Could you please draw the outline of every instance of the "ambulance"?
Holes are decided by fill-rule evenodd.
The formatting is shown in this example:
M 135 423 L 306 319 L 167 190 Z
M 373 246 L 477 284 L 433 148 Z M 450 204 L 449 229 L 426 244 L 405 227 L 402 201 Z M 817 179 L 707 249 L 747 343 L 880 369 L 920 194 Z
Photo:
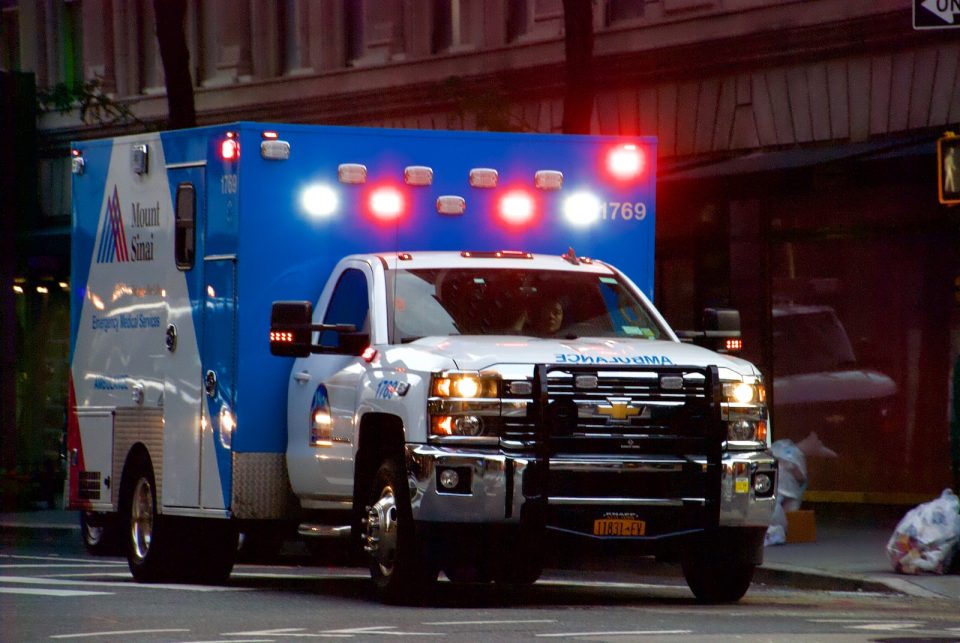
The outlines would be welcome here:
M 377 596 L 396 602 L 423 595 L 443 574 L 450 582 L 535 583 L 554 548 L 569 545 L 574 558 L 599 549 L 678 560 L 690 588 L 701 602 L 736 601 L 746 592 L 762 555 L 763 536 L 775 504 L 776 472 L 763 380 L 757 367 L 733 355 L 739 345 L 739 316 L 731 310 L 706 310 L 704 329 L 678 335 L 653 306 L 656 148 L 653 138 L 425 131 L 244 122 L 75 143 L 72 148 L 73 196 L 71 354 L 68 433 L 70 506 L 81 511 L 84 536 L 92 549 L 111 531 L 119 535 L 136 581 L 225 582 L 236 560 L 239 536 L 295 533 L 312 542 L 343 537 L 365 558 Z

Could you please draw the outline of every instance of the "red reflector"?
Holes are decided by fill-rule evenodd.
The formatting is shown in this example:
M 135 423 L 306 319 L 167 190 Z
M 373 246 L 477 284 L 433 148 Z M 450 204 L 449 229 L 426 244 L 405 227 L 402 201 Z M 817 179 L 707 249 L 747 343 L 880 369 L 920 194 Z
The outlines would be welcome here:
M 623 181 L 634 179 L 638 177 L 643 171 L 645 166 L 645 158 L 642 150 L 633 144 L 626 144 L 615 148 L 610 151 L 607 157 L 607 168 L 613 178 Z
M 373 362 L 376 358 L 378 353 L 376 349 L 372 346 L 368 346 L 361 354 L 361 358 L 365 361 L 369 363 Z
M 220 151 L 221 156 L 224 161 L 236 161 L 239 157 L 239 142 L 232 138 L 228 138 L 221 142 Z
M 729 338 L 725 340 L 725 349 L 728 351 L 738 351 L 743 348 L 743 344 L 742 339 L 736 338 Z
M 499 211 L 501 219 L 508 224 L 517 226 L 529 223 L 534 218 L 534 202 L 531 196 L 522 190 L 515 190 L 506 193 L 501 199 L 499 205 Z
M 402 193 L 394 187 L 382 187 L 374 190 L 371 194 L 369 200 L 370 211 L 374 217 L 382 221 L 393 221 L 399 218 L 403 214 L 404 206 L 404 201 Z

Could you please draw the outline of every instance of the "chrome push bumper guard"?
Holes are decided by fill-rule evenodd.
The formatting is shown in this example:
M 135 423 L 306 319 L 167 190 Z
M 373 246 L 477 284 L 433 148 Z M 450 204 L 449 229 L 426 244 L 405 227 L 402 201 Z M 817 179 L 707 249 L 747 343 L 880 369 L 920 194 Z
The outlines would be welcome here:
M 406 459 L 414 518 L 419 521 L 439 523 L 519 524 L 522 515 L 533 508 L 536 514 L 547 516 L 545 509 L 576 512 L 629 511 L 695 515 L 695 527 L 764 527 L 769 524 L 775 503 L 775 483 L 766 494 L 758 494 L 753 486 L 756 475 L 764 474 L 776 481 L 776 463 L 769 451 L 722 451 L 726 429 L 720 418 L 720 383 L 715 366 L 702 369 L 706 378 L 704 408 L 708 409 L 707 453 L 696 455 L 555 455 L 550 451 L 551 418 L 548 412 L 547 374 L 552 367 L 537 365 L 534 378 L 534 400 L 528 413 L 537 428 L 536 451 L 523 455 L 473 448 L 410 443 L 406 447 Z M 692 470 L 702 472 L 702 494 L 684 495 L 684 488 L 648 496 L 622 493 L 604 494 L 602 489 L 591 493 L 544 494 L 549 473 L 613 475 L 628 480 L 631 475 L 644 476 L 646 480 Z M 452 470 L 458 483 L 444 487 L 440 482 L 442 472 Z M 577 367 L 563 366 L 568 373 Z M 640 483 L 632 488 L 643 489 Z

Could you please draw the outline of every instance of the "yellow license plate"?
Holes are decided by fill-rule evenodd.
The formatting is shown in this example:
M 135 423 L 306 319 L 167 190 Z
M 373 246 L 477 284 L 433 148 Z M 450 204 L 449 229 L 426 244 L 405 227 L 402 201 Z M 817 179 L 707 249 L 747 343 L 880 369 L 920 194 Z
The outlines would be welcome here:
M 633 519 L 596 519 L 593 525 L 593 533 L 597 536 L 615 536 L 628 537 L 643 536 L 645 533 L 645 521 Z

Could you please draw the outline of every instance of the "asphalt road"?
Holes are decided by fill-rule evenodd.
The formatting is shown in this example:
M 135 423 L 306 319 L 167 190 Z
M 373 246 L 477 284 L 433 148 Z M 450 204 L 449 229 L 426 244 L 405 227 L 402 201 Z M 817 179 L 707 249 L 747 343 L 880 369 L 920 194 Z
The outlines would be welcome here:
M 953 603 L 886 593 L 809 591 L 755 584 L 745 598 L 734 605 L 706 606 L 697 604 L 678 573 L 652 573 L 550 571 L 532 588 L 508 589 L 493 585 L 456 585 L 443 581 L 415 607 L 384 606 L 371 598 L 365 569 L 316 565 L 295 557 L 277 565 L 238 565 L 227 587 L 134 583 L 122 558 L 88 556 L 76 540 L 75 531 L 32 535 L 5 534 L 0 541 L 0 641 L 282 641 L 319 638 L 360 639 L 399 637 L 415 641 L 513 641 L 518 640 L 681 641 L 693 638 L 710 640 L 887 641 L 910 639 L 960 640 L 960 616 Z

